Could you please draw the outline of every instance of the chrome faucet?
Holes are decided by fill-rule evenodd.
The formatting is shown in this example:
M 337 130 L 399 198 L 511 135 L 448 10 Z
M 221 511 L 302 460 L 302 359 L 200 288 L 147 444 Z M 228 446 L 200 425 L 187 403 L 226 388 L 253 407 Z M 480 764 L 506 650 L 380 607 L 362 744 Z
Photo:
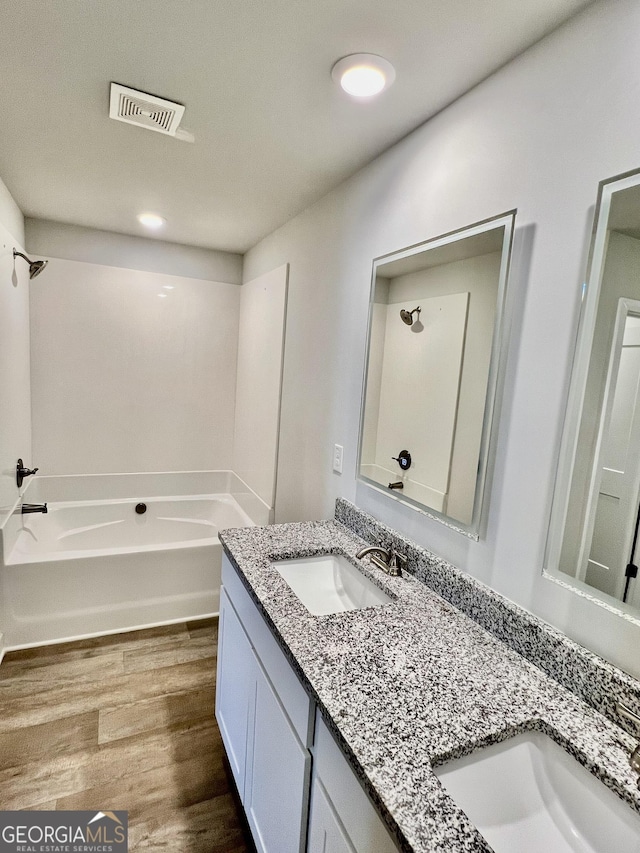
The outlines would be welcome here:
M 397 576 L 401 575 L 401 570 L 406 567 L 407 557 L 397 552 L 393 548 L 387 549 L 377 546 L 366 546 L 356 554 L 356 559 L 361 559 L 368 554 L 371 554 L 371 562 L 390 576 Z
M 623 703 L 617 701 L 615 708 L 618 715 L 627 720 L 640 727 L 640 716 L 634 712 Z M 629 759 L 630 766 L 638 775 L 637 785 L 640 790 L 640 743 L 638 743 L 632 752 Z

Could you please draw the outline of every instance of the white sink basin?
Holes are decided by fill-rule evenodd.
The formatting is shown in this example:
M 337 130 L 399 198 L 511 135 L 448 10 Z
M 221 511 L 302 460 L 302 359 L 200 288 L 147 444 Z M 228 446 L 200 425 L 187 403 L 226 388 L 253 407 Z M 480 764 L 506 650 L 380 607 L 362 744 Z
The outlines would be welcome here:
M 380 606 L 392 600 L 354 566 L 340 555 L 330 554 L 289 560 L 277 561 L 272 564 L 277 570 L 300 600 L 313 615 L 321 615 Z
M 623 853 L 640 853 L 640 816 L 552 740 L 541 733 L 530 732 L 435 768 L 434 771 L 447 791 L 497 853 Z

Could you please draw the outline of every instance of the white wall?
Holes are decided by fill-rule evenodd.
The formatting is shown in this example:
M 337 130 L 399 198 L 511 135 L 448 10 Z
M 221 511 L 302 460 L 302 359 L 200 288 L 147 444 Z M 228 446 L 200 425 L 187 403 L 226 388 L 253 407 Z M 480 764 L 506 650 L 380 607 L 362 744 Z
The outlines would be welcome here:
M 240 286 L 178 275 L 170 275 L 52 257 L 45 272 L 31 283 L 33 458 L 44 474 L 190 470 L 229 468 L 232 460 Z
M 26 464 L 31 464 L 31 430 L 29 352 L 29 289 L 28 266 L 22 259 L 13 259 L 13 248 L 24 251 L 24 226 L 22 214 L 4 184 L 0 179 L 0 527 L 17 500 L 18 494 L 15 478 L 16 461 L 21 456 Z
M 241 289 L 234 439 L 233 470 L 269 507 L 273 507 L 275 495 L 283 353 L 285 326 L 288 268 L 286 264 L 245 284 Z
M 611 0 L 596 4 L 471 91 L 329 195 L 259 243 L 245 257 L 245 281 L 288 261 L 290 270 L 277 505 L 277 520 L 330 517 L 336 495 L 349 498 L 568 632 L 573 637 L 640 675 L 637 625 L 622 622 L 598 606 L 542 578 L 543 555 L 579 305 L 598 181 L 640 166 L 640 79 L 637 58 L 640 53 L 640 4 L 635 0 Z M 486 532 L 477 544 L 362 486 L 356 489 L 355 467 L 372 258 L 518 207 L 510 288 L 513 325 L 500 418 L 496 422 L 498 441 Z M 333 442 L 345 445 L 344 474 L 331 473 Z

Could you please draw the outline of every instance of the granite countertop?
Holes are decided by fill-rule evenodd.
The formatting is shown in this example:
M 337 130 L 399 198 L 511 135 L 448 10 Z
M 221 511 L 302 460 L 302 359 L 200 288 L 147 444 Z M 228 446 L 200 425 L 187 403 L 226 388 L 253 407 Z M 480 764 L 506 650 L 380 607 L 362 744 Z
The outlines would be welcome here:
M 628 761 L 634 740 L 606 718 L 436 594 L 406 571 L 401 578 L 390 578 L 365 560 L 355 561 L 355 553 L 366 543 L 338 521 L 326 521 L 226 530 L 219 535 L 224 548 L 307 690 L 311 693 L 349 761 L 403 850 L 422 853 L 492 850 L 441 786 L 431 767 L 526 730 L 544 731 L 640 813 L 640 793 Z M 343 554 L 395 600 L 383 607 L 319 616 L 311 615 L 272 566 L 271 561 L 329 552 Z

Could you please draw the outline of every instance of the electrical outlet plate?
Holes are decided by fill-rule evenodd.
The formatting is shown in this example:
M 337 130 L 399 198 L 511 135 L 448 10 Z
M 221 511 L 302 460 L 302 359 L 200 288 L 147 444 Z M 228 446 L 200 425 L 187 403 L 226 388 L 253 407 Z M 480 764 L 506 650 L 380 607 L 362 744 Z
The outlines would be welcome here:
M 343 446 L 336 444 L 334 445 L 333 464 L 333 471 L 337 473 L 342 473 L 343 469 Z

